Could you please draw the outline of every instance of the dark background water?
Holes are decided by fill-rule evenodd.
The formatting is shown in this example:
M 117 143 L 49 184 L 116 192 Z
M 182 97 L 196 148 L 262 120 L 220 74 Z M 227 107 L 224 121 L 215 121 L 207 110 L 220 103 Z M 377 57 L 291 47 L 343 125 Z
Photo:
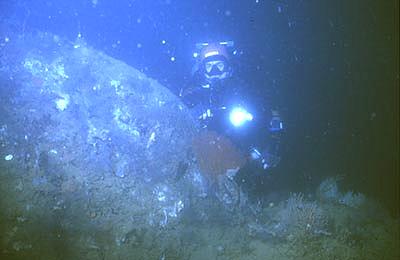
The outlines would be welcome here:
M 21 33 L 33 28 L 54 33 L 72 40 L 76 39 L 79 33 L 92 46 L 143 71 L 176 92 L 187 82 L 191 72 L 193 45 L 197 42 L 212 40 L 234 40 L 237 48 L 241 54 L 236 59 L 236 73 L 261 95 L 274 100 L 279 106 L 286 124 L 286 134 L 283 140 L 283 161 L 270 180 L 276 188 L 296 191 L 315 186 L 327 176 L 344 175 L 344 188 L 360 191 L 381 200 L 398 216 L 399 192 L 399 37 L 399 5 L 397 0 L 377 1 L 372 0 L 336 1 L 286 1 L 248 0 L 226 1 L 197 0 L 187 1 L 168 0 L 106 1 L 16 1 L 0 0 L 0 22 L 16 22 Z

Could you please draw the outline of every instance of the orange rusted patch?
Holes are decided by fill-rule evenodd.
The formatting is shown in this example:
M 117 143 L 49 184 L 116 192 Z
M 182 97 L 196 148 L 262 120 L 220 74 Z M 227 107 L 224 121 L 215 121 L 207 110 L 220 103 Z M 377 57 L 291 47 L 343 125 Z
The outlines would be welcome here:
M 211 183 L 215 183 L 220 175 L 224 174 L 229 169 L 240 168 L 246 162 L 246 158 L 240 151 L 228 138 L 218 134 L 217 132 L 205 130 L 195 137 L 192 142 L 194 153 L 202 173 Z

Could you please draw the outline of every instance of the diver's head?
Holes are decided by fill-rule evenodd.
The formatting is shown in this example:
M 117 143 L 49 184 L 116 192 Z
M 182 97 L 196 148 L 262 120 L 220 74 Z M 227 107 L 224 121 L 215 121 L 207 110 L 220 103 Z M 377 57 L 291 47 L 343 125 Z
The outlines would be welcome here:
M 207 81 L 223 80 L 231 76 L 231 70 L 229 62 L 229 56 L 227 51 L 226 46 L 219 43 L 210 43 L 203 47 L 201 54 L 200 60 L 201 62 L 204 75 Z

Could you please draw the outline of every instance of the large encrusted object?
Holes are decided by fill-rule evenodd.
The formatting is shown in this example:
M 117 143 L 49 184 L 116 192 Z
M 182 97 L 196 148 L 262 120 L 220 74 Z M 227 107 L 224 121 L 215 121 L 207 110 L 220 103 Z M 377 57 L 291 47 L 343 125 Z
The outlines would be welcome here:
M 112 170 L 117 177 L 138 176 L 160 180 L 173 176 L 179 162 L 186 160 L 187 151 L 190 147 L 192 136 L 195 132 L 193 121 L 183 103 L 161 84 L 126 64 L 90 47 L 80 40 L 72 42 L 46 32 L 38 32 L 27 34 L 22 38 L 10 31 L 5 30 L 1 35 L 10 39 L 0 50 L 0 77 L 1 85 L 0 94 L 2 115 L 0 125 L 16 126 L 15 134 L 21 132 L 22 137 L 27 136 L 21 143 L 29 140 L 30 145 L 40 143 L 42 147 L 46 145 L 45 153 L 53 149 L 62 163 L 89 161 L 91 166 L 102 164 L 108 173 Z M 17 154 L 16 147 L 6 147 L 9 153 Z
M 221 135 L 214 131 L 204 130 L 193 138 L 193 150 L 201 171 L 204 176 L 212 183 L 216 183 L 219 176 L 225 174 L 230 169 L 237 169 L 244 165 L 246 160 L 244 155 L 241 152 L 228 138 Z
M 188 110 L 178 98 L 156 81 L 124 63 L 79 42 L 74 43 L 49 33 L 34 32 L 21 37 L 12 30 L 0 30 L 0 39 L 10 39 L 0 45 L 0 177 L 0 194 L 7 194 L 0 199 L 0 219 L 11 220 L 2 224 L 13 230 L 15 216 L 28 219 L 31 227 L 41 226 L 31 231 L 25 227 L 19 229 L 29 243 L 46 243 L 45 237 L 49 234 L 48 228 L 64 230 L 74 242 L 83 237 L 89 241 L 96 232 L 106 233 L 118 247 L 128 243 L 132 230 L 144 228 L 156 230 L 176 225 L 184 206 L 185 195 L 174 181 L 179 164 L 190 159 L 188 152 L 196 129 Z M 51 221 L 52 217 L 59 214 L 63 217 L 56 223 Z

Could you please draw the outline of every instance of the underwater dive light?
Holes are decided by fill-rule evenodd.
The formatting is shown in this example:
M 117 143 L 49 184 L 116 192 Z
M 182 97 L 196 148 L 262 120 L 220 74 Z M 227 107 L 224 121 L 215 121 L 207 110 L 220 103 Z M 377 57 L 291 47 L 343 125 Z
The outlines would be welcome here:
M 231 110 L 229 117 L 230 121 L 231 122 L 233 126 L 238 127 L 242 126 L 245 123 L 249 121 L 252 121 L 253 117 L 253 115 L 243 108 L 241 107 L 237 107 Z

